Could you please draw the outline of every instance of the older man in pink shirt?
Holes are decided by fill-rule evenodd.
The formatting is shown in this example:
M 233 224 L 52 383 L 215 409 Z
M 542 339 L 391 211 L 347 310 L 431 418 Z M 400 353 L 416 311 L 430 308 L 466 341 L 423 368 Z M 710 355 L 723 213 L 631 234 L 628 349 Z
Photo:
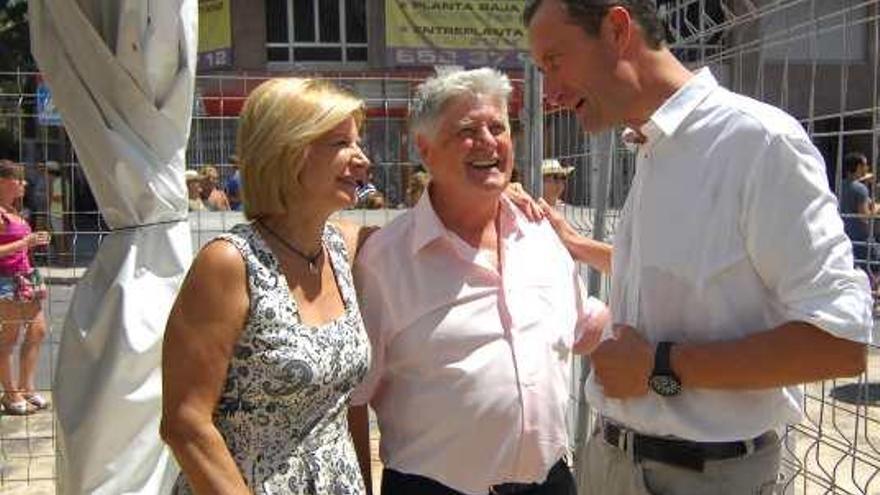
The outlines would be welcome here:
M 575 264 L 547 222 L 532 223 L 502 195 L 513 167 L 513 150 L 507 116 L 507 99 L 512 89 L 507 77 L 492 69 L 453 72 L 430 79 L 420 86 L 411 119 L 419 153 L 433 176 L 428 190 L 414 208 L 372 236 L 361 250 L 355 265 L 363 314 L 374 350 L 371 372 L 352 400 L 356 404 L 370 403 L 376 411 L 381 432 L 381 455 L 384 465 L 382 494 L 575 494 L 575 486 L 565 460 L 568 444 L 566 422 L 572 352 L 587 352 L 597 341 L 608 316 L 604 304 L 587 296 Z

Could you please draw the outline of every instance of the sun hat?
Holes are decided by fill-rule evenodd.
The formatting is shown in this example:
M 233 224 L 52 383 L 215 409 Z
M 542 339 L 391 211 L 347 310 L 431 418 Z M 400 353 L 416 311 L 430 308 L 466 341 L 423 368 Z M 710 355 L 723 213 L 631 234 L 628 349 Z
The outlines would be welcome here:
M 542 163 L 541 172 L 542 170 L 542 175 L 554 175 L 561 174 L 566 176 L 572 173 L 575 168 L 571 166 L 563 166 L 558 159 L 545 159 Z

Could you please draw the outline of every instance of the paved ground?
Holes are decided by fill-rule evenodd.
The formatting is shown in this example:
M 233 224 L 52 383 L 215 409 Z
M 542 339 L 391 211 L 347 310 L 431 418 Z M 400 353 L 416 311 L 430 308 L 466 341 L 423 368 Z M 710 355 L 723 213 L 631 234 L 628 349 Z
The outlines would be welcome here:
M 0 449 L 2 449 L 2 477 L 0 477 L 0 494 L 15 493 L 24 493 L 36 495 L 51 494 L 55 493 L 55 445 L 54 416 L 51 411 L 44 411 L 34 415 L 23 417 L 5 416 L 0 417 Z
M 880 494 L 880 389 L 880 351 L 874 350 L 869 360 L 867 382 L 859 386 L 855 380 L 837 380 L 833 385 L 827 382 L 807 385 L 804 403 L 806 416 L 801 423 L 790 430 L 786 444 L 789 472 L 796 475 L 793 484 L 796 489 L 793 493 L 818 494 L 829 493 L 862 494 L 875 495 Z
M 46 495 L 55 493 L 55 427 L 54 414 L 51 408 L 33 415 L 21 417 L 5 415 L 0 416 L 0 494 L 15 494 Z M 74 287 L 68 283 L 59 283 L 77 278 L 83 270 L 65 269 L 49 273 L 52 282 L 44 311 L 50 326 L 50 333 L 42 349 L 37 378 L 37 386 L 51 402 L 51 378 L 54 372 L 61 327 Z

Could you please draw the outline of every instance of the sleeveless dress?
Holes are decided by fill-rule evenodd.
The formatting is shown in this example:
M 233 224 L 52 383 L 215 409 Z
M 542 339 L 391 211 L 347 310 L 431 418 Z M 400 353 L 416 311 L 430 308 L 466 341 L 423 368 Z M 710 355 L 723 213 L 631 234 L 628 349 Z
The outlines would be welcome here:
M 250 305 L 247 323 L 235 347 L 224 388 L 214 414 L 214 421 L 250 490 L 257 494 L 305 494 L 360 495 L 366 493 L 347 423 L 348 398 L 353 388 L 361 382 L 369 367 L 369 343 L 358 307 L 345 244 L 339 232 L 330 225 L 325 226 L 323 237 L 327 255 L 333 269 L 345 308 L 343 315 L 331 322 L 318 327 L 303 325 L 295 300 L 291 296 L 277 259 L 251 224 L 240 224 L 218 238 L 232 243 L 241 253 L 246 265 Z M 176 495 L 193 493 L 182 473 L 172 490 Z

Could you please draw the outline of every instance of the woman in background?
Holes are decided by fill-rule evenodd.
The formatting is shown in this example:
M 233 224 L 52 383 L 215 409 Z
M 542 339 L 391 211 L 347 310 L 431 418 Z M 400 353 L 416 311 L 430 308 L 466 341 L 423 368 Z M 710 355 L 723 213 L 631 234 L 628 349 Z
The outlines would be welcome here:
M 419 200 L 430 182 L 430 177 L 428 173 L 424 171 L 420 171 L 412 174 L 409 179 L 406 190 L 405 201 L 405 207 L 412 208 Z
M 213 211 L 226 211 L 231 209 L 229 201 L 225 192 L 219 188 L 219 172 L 213 165 L 206 165 L 200 170 L 199 175 L 201 183 L 201 198 L 208 210 Z
M 48 401 L 35 390 L 35 377 L 40 348 L 46 332 L 46 325 L 41 302 L 45 298 L 46 290 L 38 271 L 31 266 L 29 249 L 49 244 L 50 236 L 46 231 L 32 232 L 27 221 L 20 216 L 18 207 L 24 195 L 26 184 L 21 166 L 3 159 L 0 163 L 0 324 L 2 328 L 2 338 L 0 348 L 0 378 L 4 391 L 0 404 L 7 415 L 25 415 L 48 407 Z M 12 353 L 24 328 L 24 339 L 20 346 L 18 380 L 13 379 Z
M 556 207 L 560 207 L 564 205 L 562 198 L 564 194 L 570 174 L 574 171 L 574 167 L 568 166 L 563 166 L 557 159 L 543 159 L 541 170 L 543 183 L 542 196 L 545 202 L 551 206 Z
M 198 172 L 191 169 L 184 172 L 184 177 L 187 189 L 188 199 L 188 211 L 204 211 L 208 209 L 201 198 L 202 192 L 202 182 Z

